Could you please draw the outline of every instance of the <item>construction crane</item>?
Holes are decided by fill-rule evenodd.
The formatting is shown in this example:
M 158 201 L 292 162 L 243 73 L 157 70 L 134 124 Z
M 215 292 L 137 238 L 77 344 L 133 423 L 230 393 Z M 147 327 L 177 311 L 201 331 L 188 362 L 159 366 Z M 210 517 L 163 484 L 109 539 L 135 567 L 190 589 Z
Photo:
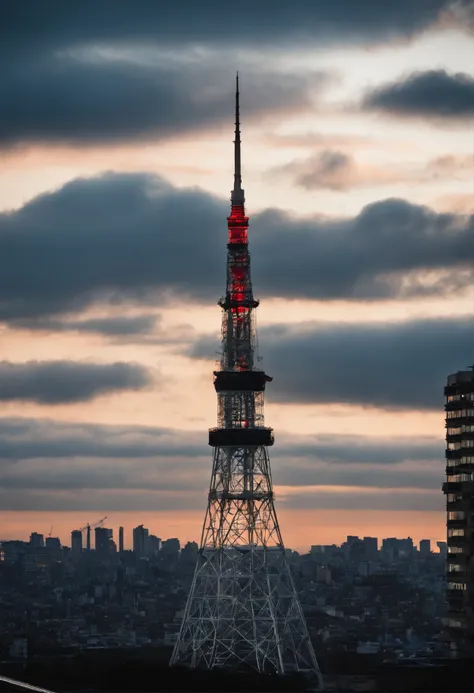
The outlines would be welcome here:
M 103 524 L 103 523 L 107 518 L 107 516 L 100 520 L 95 523 L 91 524 L 89 523 L 87 524 L 83 527 L 78 530 L 79 532 L 87 531 L 86 540 L 86 550 L 89 552 L 91 549 L 91 529 L 99 526 Z

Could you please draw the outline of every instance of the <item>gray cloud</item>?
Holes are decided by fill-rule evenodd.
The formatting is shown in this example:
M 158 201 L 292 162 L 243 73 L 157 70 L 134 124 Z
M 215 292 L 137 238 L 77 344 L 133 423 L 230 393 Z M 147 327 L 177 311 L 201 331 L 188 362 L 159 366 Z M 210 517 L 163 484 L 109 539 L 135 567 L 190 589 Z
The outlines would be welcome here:
M 159 456 L 196 456 L 206 450 L 207 432 L 192 433 L 155 427 L 104 425 L 84 423 L 80 424 L 43 419 L 15 418 L 0 418 L 0 459 L 9 460 L 76 457 L 89 458 L 149 458 Z
M 176 57 L 158 55 L 150 64 L 98 55 L 92 51 L 91 56 L 54 55 L 36 59 L 30 63 L 7 66 L 3 73 L 0 95 L 0 144 L 7 145 L 29 141 L 106 142 L 149 137 L 160 138 L 215 125 L 232 117 L 233 91 L 232 67 L 226 67 L 224 57 L 208 56 L 181 61 Z M 315 73 L 307 76 L 278 74 L 257 66 L 249 66 L 245 74 L 245 89 L 242 95 L 246 116 L 251 120 L 253 116 L 275 111 L 309 107 L 312 95 L 325 83 L 325 75 Z
M 151 383 L 150 376 L 141 365 L 127 363 L 99 364 L 64 361 L 13 363 L 2 361 L 0 365 L 0 401 L 31 401 L 43 404 L 59 404 L 88 401 L 105 394 L 127 390 L 141 390 Z
M 204 512 L 206 501 L 205 493 L 200 496 L 193 492 L 172 493 L 156 491 L 132 491 L 118 490 L 108 491 L 92 489 L 80 489 L 63 491 L 42 489 L 38 490 L 12 489 L 5 490 L 0 489 L 0 503 L 3 511 L 35 511 L 39 512 L 64 511 L 80 511 L 85 513 L 89 511 L 97 511 L 103 513 L 134 511 L 142 512 L 147 511 L 160 512 L 158 511 L 200 510 Z M 198 526 L 196 532 L 200 531 Z
M 448 373 L 466 368 L 472 361 L 472 320 L 459 318 L 455 319 L 441 318 L 397 323 L 340 324 L 336 323 L 314 323 L 273 326 L 260 330 L 261 343 L 265 345 L 263 352 L 265 368 L 275 379 L 269 387 L 269 397 L 280 402 L 297 403 L 341 403 L 367 405 L 392 409 L 441 409 L 443 402 L 443 389 Z M 200 358 L 213 358 L 216 342 L 214 337 L 204 337 L 191 348 L 191 355 Z
M 3 511 L 93 511 L 101 514 L 106 513 L 132 511 L 138 512 L 183 511 L 195 510 L 203 514 L 206 506 L 206 492 L 198 493 L 191 491 L 170 492 L 144 489 L 136 492 L 116 490 L 108 491 L 93 489 L 66 491 L 12 489 L 0 490 L 0 503 Z M 276 506 L 277 512 L 288 510 L 315 510 L 334 509 L 338 510 L 435 511 L 442 513 L 444 509 L 444 499 L 441 493 L 428 493 L 424 491 L 394 494 L 391 490 L 380 490 L 376 493 L 358 491 L 340 491 L 328 493 L 320 488 L 308 493 L 285 495 L 276 493 Z M 196 525 L 196 536 L 200 530 L 200 526 Z
M 194 300 L 211 300 L 222 293 L 226 233 L 223 222 L 228 213 L 228 204 L 198 190 L 176 189 L 164 181 L 147 175 L 110 174 L 97 178 L 72 181 L 56 192 L 39 196 L 17 211 L 0 214 L 0 319 L 11 320 L 77 311 L 94 302 L 110 300 L 116 304 L 124 300 L 156 304 L 158 293 L 165 301 L 180 293 Z M 256 294 L 292 298 L 347 299 L 378 299 L 446 294 L 462 289 L 472 281 L 474 247 L 472 243 L 473 219 L 453 214 L 438 214 L 429 209 L 391 198 L 369 205 L 352 219 L 301 219 L 272 209 L 252 217 L 251 238 Z
M 295 180 L 296 184 L 306 189 L 327 188 L 333 190 L 339 190 L 348 189 L 356 176 L 356 167 L 353 158 L 342 152 L 329 150 L 324 150 L 304 161 L 290 163 L 284 167 L 284 171 L 295 174 Z
M 370 186 L 372 187 L 392 185 L 402 182 L 423 183 L 442 179 L 453 180 L 472 180 L 473 168 L 472 156 L 458 156 L 448 155 L 436 157 L 423 165 L 406 164 L 406 165 L 377 166 L 358 163 L 354 157 L 342 151 L 325 149 L 303 159 L 297 159 L 283 166 L 272 169 L 271 174 L 288 175 L 293 179 L 295 184 L 307 190 L 328 189 L 336 191 L 345 191 L 353 188 Z
M 41 318 L 37 319 L 28 318 L 16 320 L 12 323 L 12 327 L 30 330 L 50 332 L 73 332 L 99 334 L 110 337 L 124 337 L 136 335 L 148 335 L 152 332 L 158 319 L 156 315 L 139 315 L 135 316 L 119 316 L 95 318 L 76 320 L 65 320 Z
M 439 493 L 428 493 L 424 491 L 394 494 L 393 491 L 379 491 L 375 493 L 365 493 L 359 490 L 355 493 L 351 491 L 332 493 L 327 493 L 323 490 L 318 489 L 311 493 L 293 494 L 284 500 L 277 497 L 277 503 L 284 503 L 283 507 L 287 507 L 304 510 L 309 509 L 371 510 L 400 511 L 432 511 L 443 512 L 445 507 L 443 495 Z
M 256 46 L 271 46 L 285 41 L 294 45 L 294 41 L 323 44 L 327 42 L 344 43 L 350 41 L 379 40 L 401 36 L 410 36 L 434 24 L 453 8 L 468 7 L 469 2 L 446 0 L 386 0 L 382 3 L 362 0 L 355 4 L 350 0 L 300 0 L 297 13 L 291 5 L 265 0 L 256 3 L 251 0 L 243 0 L 235 7 L 215 0 L 205 0 L 198 4 L 176 3 L 165 8 L 152 0 L 136 0 L 132 6 L 125 0 L 104 0 L 98 5 L 92 0 L 66 5 L 59 0 L 46 0 L 39 11 L 35 0 L 24 0 L 20 7 L 16 3 L 2 4 L 0 28 L 0 44 L 5 52 L 21 55 L 56 50 L 72 45 L 111 43 L 139 45 L 157 43 L 165 46 L 210 44 L 221 47 Z M 464 26 L 465 16 L 458 16 L 458 26 Z
M 46 419 L 14 418 L 0 417 L 0 460 L 27 460 L 70 457 L 115 459 L 132 458 L 142 459 L 158 457 L 195 457 L 210 456 L 210 449 L 207 445 L 207 430 L 187 431 L 144 426 L 131 426 L 65 422 Z M 390 438 L 372 438 L 361 436 L 294 436 L 282 435 L 272 452 L 272 457 L 313 458 L 329 464 L 359 464 L 392 465 L 409 461 L 422 461 L 436 458 L 442 451 L 439 439 L 421 436 L 403 442 Z
M 99 509 L 108 510 L 149 509 L 154 502 L 154 509 L 204 508 L 211 466 L 211 452 L 206 443 L 206 431 L 182 431 L 149 427 L 69 423 L 43 419 L 0 418 L 0 484 L 4 509 L 12 506 L 13 498 L 21 509 L 81 509 Z M 444 472 L 443 441 L 428 437 L 419 437 L 402 441 L 390 438 L 373 438 L 361 436 L 290 436 L 282 434 L 271 451 L 275 483 L 278 488 L 279 504 L 291 507 L 304 507 L 305 503 L 320 507 L 343 507 L 350 487 L 355 487 L 368 489 L 359 507 L 370 508 L 381 499 L 369 489 L 379 489 L 386 495 L 389 489 L 439 490 Z M 298 487 L 316 487 L 309 493 L 298 493 Z M 293 487 L 287 500 L 281 487 Z M 397 492 L 400 504 L 407 503 L 403 495 Z
M 37 5 L 27 0 L 18 10 L 13 2 L 0 9 L 0 54 L 3 66 L 0 100 L 0 140 L 4 145 L 31 140 L 103 141 L 150 136 L 164 136 L 215 124 L 229 115 L 231 81 L 229 77 L 239 65 L 245 75 L 246 111 L 249 115 L 268 110 L 303 106 L 308 100 L 307 85 L 298 75 L 273 74 L 265 68 L 280 45 L 293 48 L 296 42 L 311 48 L 328 44 L 361 44 L 414 35 L 438 23 L 448 15 L 458 27 L 465 27 L 467 22 L 452 10 L 464 4 L 456 0 L 386 0 L 382 3 L 362 0 L 355 4 L 349 0 L 300 0 L 297 13 L 289 6 L 269 0 L 243 0 L 235 9 L 213 0 L 185 7 L 185 22 L 181 2 L 165 8 L 149 0 L 138 0 L 132 6 L 123 0 L 102 0 L 99 8 L 92 0 L 66 5 L 56 0 L 45 0 L 39 13 Z M 259 65 L 251 66 L 249 58 L 243 59 L 238 51 L 243 47 L 263 49 L 266 55 Z
M 378 110 L 397 115 L 430 117 L 440 119 L 470 119 L 474 114 L 474 79 L 466 73 L 449 74 L 444 70 L 434 70 L 423 72 L 416 72 L 398 81 L 379 87 L 367 94 L 363 102 L 363 107 L 367 110 Z
M 351 186 L 356 170 L 353 157 L 338 151 L 325 150 L 306 159 L 296 160 L 280 168 L 279 173 L 290 174 L 294 179 L 295 184 L 307 190 L 312 190 L 321 188 L 339 191 L 347 189 Z

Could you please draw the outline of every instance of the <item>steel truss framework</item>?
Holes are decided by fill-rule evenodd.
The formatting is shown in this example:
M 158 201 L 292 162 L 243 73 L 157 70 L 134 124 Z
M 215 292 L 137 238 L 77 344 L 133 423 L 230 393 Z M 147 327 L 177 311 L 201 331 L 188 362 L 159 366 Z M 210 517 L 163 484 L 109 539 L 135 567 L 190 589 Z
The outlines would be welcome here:
M 215 373 L 215 385 L 218 396 L 218 428 L 210 430 L 209 441 L 214 448 L 213 466 L 205 518 L 196 568 L 181 627 L 170 663 L 210 669 L 215 667 L 246 668 L 283 674 L 303 672 L 313 675 L 315 684 L 321 686 L 321 677 L 291 574 L 274 506 L 274 497 L 267 445 L 273 444 L 272 430 L 264 426 L 263 406 L 265 383 L 272 379 L 254 368 L 255 331 L 253 313 L 258 304 L 253 297 L 247 241 L 248 220 L 244 211 L 244 193 L 241 187 L 240 168 L 240 136 L 237 89 L 236 107 L 235 172 L 231 214 L 228 219 L 229 229 L 226 296 L 219 302 L 223 310 L 222 331 L 223 340 L 220 370 Z

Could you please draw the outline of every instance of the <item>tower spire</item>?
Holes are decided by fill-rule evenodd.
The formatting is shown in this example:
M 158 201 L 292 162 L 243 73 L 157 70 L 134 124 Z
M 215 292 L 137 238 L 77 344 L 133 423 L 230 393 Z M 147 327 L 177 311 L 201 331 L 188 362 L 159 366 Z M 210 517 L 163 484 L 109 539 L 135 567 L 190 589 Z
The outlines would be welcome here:
M 234 187 L 231 194 L 231 202 L 232 206 L 243 206 L 245 201 L 244 196 L 244 190 L 242 189 L 241 166 L 241 145 L 239 95 L 239 77 L 237 71 L 236 78 L 235 109 L 235 128 L 234 151 Z

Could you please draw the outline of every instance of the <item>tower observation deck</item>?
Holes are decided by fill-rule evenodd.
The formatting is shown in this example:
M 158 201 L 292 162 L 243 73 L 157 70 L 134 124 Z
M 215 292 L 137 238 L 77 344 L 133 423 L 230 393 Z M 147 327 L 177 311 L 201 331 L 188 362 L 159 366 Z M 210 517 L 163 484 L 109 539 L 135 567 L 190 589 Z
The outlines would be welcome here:
M 253 296 L 248 245 L 249 220 L 245 213 L 241 174 L 241 148 L 238 76 L 236 94 L 234 156 L 234 185 L 231 195 L 231 211 L 227 219 L 228 233 L 225 294 L 218 303 L 222 309 L 222 351 L 220 369 L 214 372 L 214 382 L 218 403 L 218 426 L 209 430 L 209 444 L 213 449 L 213 464 L 208 499 L 195 572 L 178 638 L 170 663 L 197 668 L 251 669 L 282 674 L 304 672 L 313 677 L 316 686 L 321 686 L 321 677 L 291 574 L 275 510 L 268 449 L 274 442 L 273 430 L 264 424 L 264 393 L 267 382 L 273 380 L 255 364 L 255 331 L 254 312 L 259 303 Z

